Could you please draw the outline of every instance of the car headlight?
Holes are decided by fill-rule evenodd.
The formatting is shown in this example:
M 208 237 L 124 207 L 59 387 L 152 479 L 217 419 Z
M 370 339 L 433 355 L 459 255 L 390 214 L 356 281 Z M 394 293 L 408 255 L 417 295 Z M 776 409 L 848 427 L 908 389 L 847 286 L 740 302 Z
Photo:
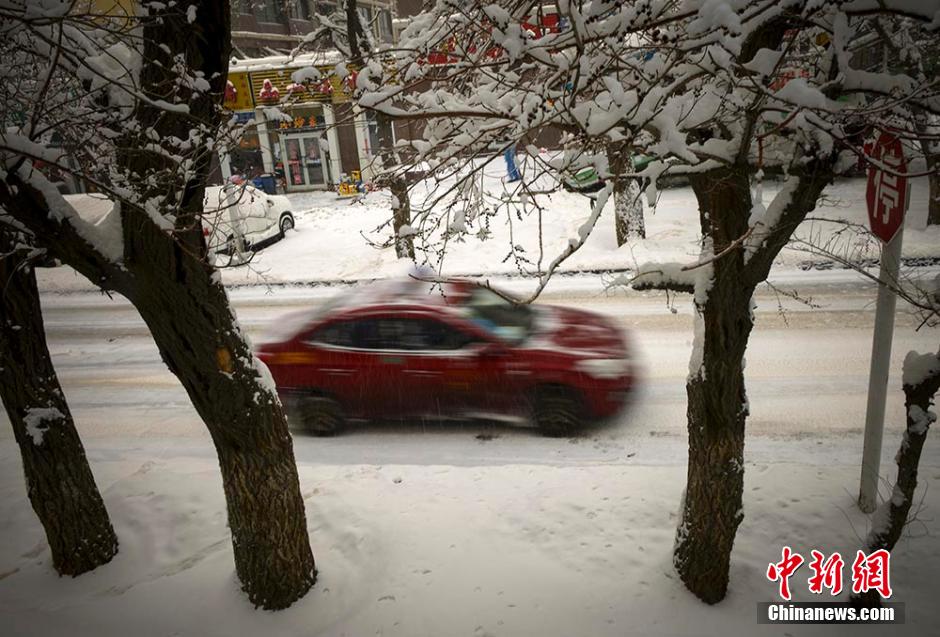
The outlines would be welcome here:
M 585 359 L 577 362 L 576 367 L 580 372 L 584 373 L 596 378 L 607 379 L 615 379 L 627 374 L 630 368 L 630 363 L 628 359 Z

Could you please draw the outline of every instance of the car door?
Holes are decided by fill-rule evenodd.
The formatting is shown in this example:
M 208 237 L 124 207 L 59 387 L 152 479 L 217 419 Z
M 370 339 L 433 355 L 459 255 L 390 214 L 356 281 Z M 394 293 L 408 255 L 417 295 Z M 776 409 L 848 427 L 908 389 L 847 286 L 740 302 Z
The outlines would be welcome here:
M 263 238 L 271 224 L 267 209 L 267 202 L 264 194 L 251 186 L 246 186 L 239 200 L 239 215 L 243 221 L 246 235 L 249 243 L 253 243 Z
M 379 317 L 360 317 L 332 321 L 313 330 L 305 340 L 311 352 L 307 376 L 316 383 L 316 387 L 331 394 L 339 400 L 350 416 L 371 418 L 380 417 L 392 417 L 398 415 L 400 398 L 396 384 L 395 356 L 390 357 L 383 348 L 386 344 L 379 336 Z
M 481 403 L 479 395 L 479 350 L 482 339 L 471 331 L 467 331 L 432 316 L 411 316 L 397 319 L 400 344 L 404 359 L 401 368 L 402 410 L 409 415 L 434 417 L 465 416 L 469 412 L 478 410 Z

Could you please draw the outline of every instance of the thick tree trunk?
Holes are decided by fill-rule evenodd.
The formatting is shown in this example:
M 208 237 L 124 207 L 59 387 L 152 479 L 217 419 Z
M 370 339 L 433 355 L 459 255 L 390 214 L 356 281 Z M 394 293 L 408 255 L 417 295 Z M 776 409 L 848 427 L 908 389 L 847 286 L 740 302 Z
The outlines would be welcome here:
M 727 588 L 731 553 L 737 528 L 742 519 L 743 461 L 745 422 L 748 411 L 743 372 L 743 359 L 752 325 L 750 306 L 753 287 L 744 282 L 745 261 L 739 249 L 705 266 L 713 271 L 710 285 L 701 282 L 696 292 L 696 336 L 687 387 L 688 403 L 689 455 L 687 483 L 674 550 L 674 564 L 681 578 L 690 591 L 707 603 L 715 603 L 724 598 Z M 746 232 L 750 199 L 746 171 L 733 169 L 723 169 L 691 179 L 699 201 L 703 236 L 711 240 L 715 254 Z
M 740 247 L 751 234 L 749 223 L 752 204 L 747 165 L 735 164 L 689 177 L 699 205 L 702 234 L 710 250 L 702 251 L 705 273 L 695 288 L 696 324 L 695 344 L 687 387 L 689 440 L 688 482 L 674 552 L 674 560 L 678 573 L 690 591 L 707 603 L 716 603 L 725 597 L 734 536 L 743 516 L 742 502 L 744 433 L 748 407 L 744 384 L 744 356 L 752 325 L 751 300 L 755 286 L 767 278 L 774 259 L 798 225 L 815 206 L 823 189 L 831 181 L 834 156 L 803 163 L 801 173 L 780 192 L 780 215 L 747 250 Z
M 118 551 L 118 541 L 86 457 L 47 348 L 34 270 L 13 252 L 9 234 L 0 232 L 0 306 L 0 396 L 12 425 L 23 463 L 28 497 L 44 528 L 55 568 L 61 575 L 77 576 L 109 562 Z
M 221 282 L 201 260 L 168 238 L 154 226 L 137 224 L 137 230 L 125 233 L 125 265 L 134 275 L 133 288 L 125 291 L 147 324 L 167 367 L 178 377 L 210 433 L 218 455 L 227 506 L 237 574 L 251 602 L 268 609 L 284 608 L 305 594 L 316 581 L 316 569 L 307 534 L 304 504 L 300 491 L 291 438 L 278 396 L 266 368 L 256 359 L 240 331 Z M 125 221 L 125 228 L 136 225 Z
M 632 157 L 629 146 L 625 144 L 613 143 L 607 145 L 607 153 L 610 170 L 612 174 L 615 215 L 615 226 L 617 245 L 622 246 L 630 239 L 642 239 L 646 237 L 640 182 L 637 178 L 623 176 L 633 171 Z
M 251 602 L 267 609 L 283 609 L 305 594 L 316 581 L 316 569 L 307 534 L 305 512 L 287 422 L 268 370 L 256 359 L 240 330 L 217 272 L 206 263 L 206 248 L 199 221 L 203 208 L 204 185 L 209 174 L 211 149 L 205 145 L 192 149 L 190 171 L 184 175 L 158 152 L 143 150 L 146 140 L 136 139 L 126 145 L 136 151 L 120 158 L 129 180 L 152 201 L 161 201 L 161 213 L 176 215 L 172 233 L 158 228 L 140 209 L 122 207 L 123 267 L 131 276 L 121 290 L 135 306 L 148 326 L 166 365 L 178 377 L 210 433 L 218 455 L 227 506 L 237 574 Z M 189 95 L 176 93 L 176 98 L 190 106 L 188 115 L 163 110 L 141 100 L 135 112 L 141 131 L 154 130 L 163 139 L 188 139 L 195 120 L 216 124 L 228 67 L 230 18 L 227 3 L 190 1 L 160 10 L 162 19 L 145 27 L 144 59 L 150 61 L 141 72 L 141 85 L 156 100 L 176 92 L 179 78 L 173 69 L 174 55 L 183 54 L 188 63 L 210 81 L 211 91 Z M 188 22 L 186 4 L 196 7 L 197 23 Z
M 880 506 L 872 518 L 873 527 L 865 542 L 865 554 L 881 549 L 892 551 L 905 528 L 916 491 L 919 460 L 929 427 L 932 421 L 930 409 L 935 395 L 940 387 L 940 354 L 933 356 L 933 372 L 911 385 L 904 385 L 906 422 L 906 427 L 900 448 L 895 458 L 898 469 L 898 474 L 891 498 Z M 876 590 L 871 590 L 858 594 L 853 594 L 850 598 L 854 606 L 874 608 L 881 605 L 881 594 Z M 905 368 L 909 364 L 910 358 L 905 361 Z M 914 354 L 915 359 L 922 358 Z

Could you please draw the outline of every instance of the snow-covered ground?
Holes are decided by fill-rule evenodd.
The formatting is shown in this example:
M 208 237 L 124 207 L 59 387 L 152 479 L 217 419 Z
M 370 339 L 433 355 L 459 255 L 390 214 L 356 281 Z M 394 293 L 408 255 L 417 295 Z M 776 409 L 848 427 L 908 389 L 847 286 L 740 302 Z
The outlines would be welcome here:
M 728 598 L 712 608 L 697 601 L 678 582 L 670 563 L 677 509 L 686 474 L 685 381 L 692 340 L 689 300 L 678 298 L 672 312 L 661 294 L 605 290 L 601 275 L 562 276 L 551 283 L 541 301 L 605 311 L 628 332 L 644 376 L 629 407 L 617 420 L 570 439 L 547 439 L 523 428 L 489 424 L 360 424 L 329 440 L 296 435 L 294 441 L 311 540 L 321 576 L 313 592 L 285 612 L 254 611 L 237 588 L 218 467 L 207 433 L 128 302 L 90 291 L 87 283 L 65 267 L 39 271 L 51 351 L 122 546 L 114 562 L 78 579 L 57 578 L 37 520 L 26 499 L 19 456 L 4 416 L 0 416 L 0 611 L 3 635 L 232 635 L 493 637 L 540 636 L 887 634 L 886 627 L 756 625 L 756 602 L 776 600 L 776 586 L 764 578 L 768 562 L 780 560 L 781 546 L 854 556 L 869 522 L 856 506 L 875 289 L 850 271 L 801 271 L 806 254 L 787 251 L 774 274 L 775 283 L 813 299 L 816 310 L 760 288 L 746 374 L 751 407 L 746 452 L 745 517 L 736 539 Z M 252 265 L 223 271 L 240 321 L 253 338 L 285 312 L 317 305 L 345 288 L 341 281 L 377 278 L 402 269 L 390 250 L 375 250 L 362 238 L 388 218 L 388 196 L 377 192 L 359 204 L 318 193 L 295 196 L 298 230 L 257 255 Z M 934 576 L 940 571 L 940 445 L 929 435 L 921 462 L 918 514 L 891 559 L 894 600 L 906 602 L 907 622 L 891 634 L 940 635 Z M 644 261 L 694 259 L 698 225 L 689 188 L 664 190 L 656 213 L 647 217 L 649 239 L 616 249 L 610 209 L 583 249 L 564 266 L 568 270 L 629 269 Z M 904 416 L 899 367 L 907 350 L 936 351 L 936 331 L 915 331 L 916 320 L 899 308 L 881 473 L 890 481 Z M 451 274 L 489 274 L 517 293 L 532 289 L 532 279 L 507 278 L 508 227 L 493 220 L 491 240 L 454 243 L 444 267 Z M 543 220 L 549 259 L 588 216 L 583 197 L 565 193 L 554 196 Z M 839 182 L 815 214 L 864 222 L 864 181 Z M 918 181 L 905 241 L 905 255 L 940 257 L 939 229 L 918 230 L 927 189 Z M 513 240 L 532 254 L 539 244 L 532 223 L 513 223 Z M 791 581 L 796 601 L 809 601 L 805 565 Z M 797 232 L 806 236 L 829 227 L 816 221 Z
M 360 200 L 340 199 L 333 193 L 317 192 L 290 195 L 297 221 L 297 228 L 286 239 L 257 253 L 249 265 L 223 269 L 223 280 L 230 285 L 272 284 L 373 279 L 403 271 L 392 250 L 372 247 L 366 239 L 379 243 L 390 237 L 390 228 L 375 231 L 390 218 L 389 194 L 380 190 Z M 545 208 L 542 218 L 542 242 L 540 246 L 538 217 L 534 212 L 521 220 L 503 210 L 489 221 L 490 236 L 483 241 L 474 235 L 480 226 L 468 226 L 469 235 L 450 240 L 442 271 L 448 274 L 518 274 L 514 259 L 506 259 L 513 244 L 523 250 L 518 253 L 537 263 L 541 251 L 543 268 L 560 253 L 589 217 L 589 202 L 583 195 L 561 192 L 540 199 Z M 647 239 L 616 247 L 612 201 L 608 203 L 595 229 L 582 248 L 563 264 L 561 271 L 634 269 L 638 265 L 651 260 L 693 262 L 700 252 L 697 207 L 690 187 L 662 189 L 655 212 L 646 212 Z M 827 189 L 819 207 L 794 235 L 828 247 L 852 259 L 879 258 L 875 245 L 839 224 L 819 219 L 839 219 L 867 226 L 864 179 L 841 180 Z M 926 179 L 914 180 L 903 248 L 904 257 L 940 257 L 940 226 L 925 228 L 927 189 Z M 71 290 L 90 289 L 88 282 L 67 267 L 41 271 L 40 286 L 47 290 Z M 781 253 L 774 276 L 796 269 L 803 263 L 823 259 L 789 248 Z M 493 193 L 501 192 L 503 172 L 488 167 L 486 182 Z M 763 187 L 765 205 L 777 191 L 780 183 L 768 181 Z M 435 254 L 419 254 L 419 261 L 428 258 L 432 264 L 439 264 Z M 525 267 L 530 272 L 537 270 L 534 265 Z M 417 200 L 425 195 L 419 187 Z
M 312 546 L 321 572 L 316 589 L 286 612 L 274 613 L 252 610 L 235 581 L 220 478 L 209 439 L 176 380 L 164 368 L 144 326 L 127 303 L 94 294 L 46 295 L 43 301 L 51 350 L 122 546 L 115 562 L 79 579 L 57 578 L 37 520 L 26 499 L 18 453 L 5 423 L 0 428 L 0 606 L 6 635 L 255 635 L 541 636 L 886 634 L 885 627 L 756 625 L 756 602 L 775 600 L 776 588 L 763 574 L 785 544 L 808 554 L 811 548 L 853 556 L 869 520 L 855 508 L 872 318 L 872 287 L 825 280 L 827 273 L 804 273 L 800 289 L 823 307 L 813 310 L 784 299 L 785 316 L 768 289 L 760 293 L 747 371 L 752 414 L 748 422 L 745 515 L 735 546 L 728 599 L 711 608 L 697 601 L 677 582 L 670 560 L 678 504 L 685 477 L 685 380 L 692 337 L 688 302 L 677 302 L 674 315 L 656 294 L 604 294 L 595 276 L 562 280 L 543 301 L 592 308 L 615 317 L 630 333 L 645 375 L 631 407 L 616 421 L 570 440 L 547 439 L 525 429 L 497 425 L 416 423 L 360 425 L 331 440 L 294 436 Z M 928 439 L 921 465 L 918 518 L 892 557 L 894 600 L 906 602 L 907 623 L 891 633 L 929 636 L 940 626 L 933 577 L 939 570 L 940 447 Z M 253 336 L 286 311 L 318 305 L 336 288 L 237 288 L 231 294 L 241 322 Z M 899 440 L 903 409 L 898 376 L 892 376 L 882 473 L 893 481 L 891 458 Z M 914 320 L 901 312 L 896 329 L 893 371 L 908 349 L 935 350 L 936 333 L 913 332 Z M 796 601 L 808 601 L 805 564 L 792 581 Z

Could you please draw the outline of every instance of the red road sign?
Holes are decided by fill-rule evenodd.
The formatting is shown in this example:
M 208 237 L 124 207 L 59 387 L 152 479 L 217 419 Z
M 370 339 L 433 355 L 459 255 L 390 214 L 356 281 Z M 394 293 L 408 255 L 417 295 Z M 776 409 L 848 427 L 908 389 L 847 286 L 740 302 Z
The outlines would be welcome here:
M 874 165 L 869 165 L 867 191 L 866 196 L 868 207 L 870 226 L 873 233 L 886 243 L 891 241 L 901 226 L 909 202 L 907 177 L 902 175 L 908 170 L 900 138 L 888 132 L 882 132 L 871 152 L 871 158 L 885 166 L 889 170 L 884 170 Z

